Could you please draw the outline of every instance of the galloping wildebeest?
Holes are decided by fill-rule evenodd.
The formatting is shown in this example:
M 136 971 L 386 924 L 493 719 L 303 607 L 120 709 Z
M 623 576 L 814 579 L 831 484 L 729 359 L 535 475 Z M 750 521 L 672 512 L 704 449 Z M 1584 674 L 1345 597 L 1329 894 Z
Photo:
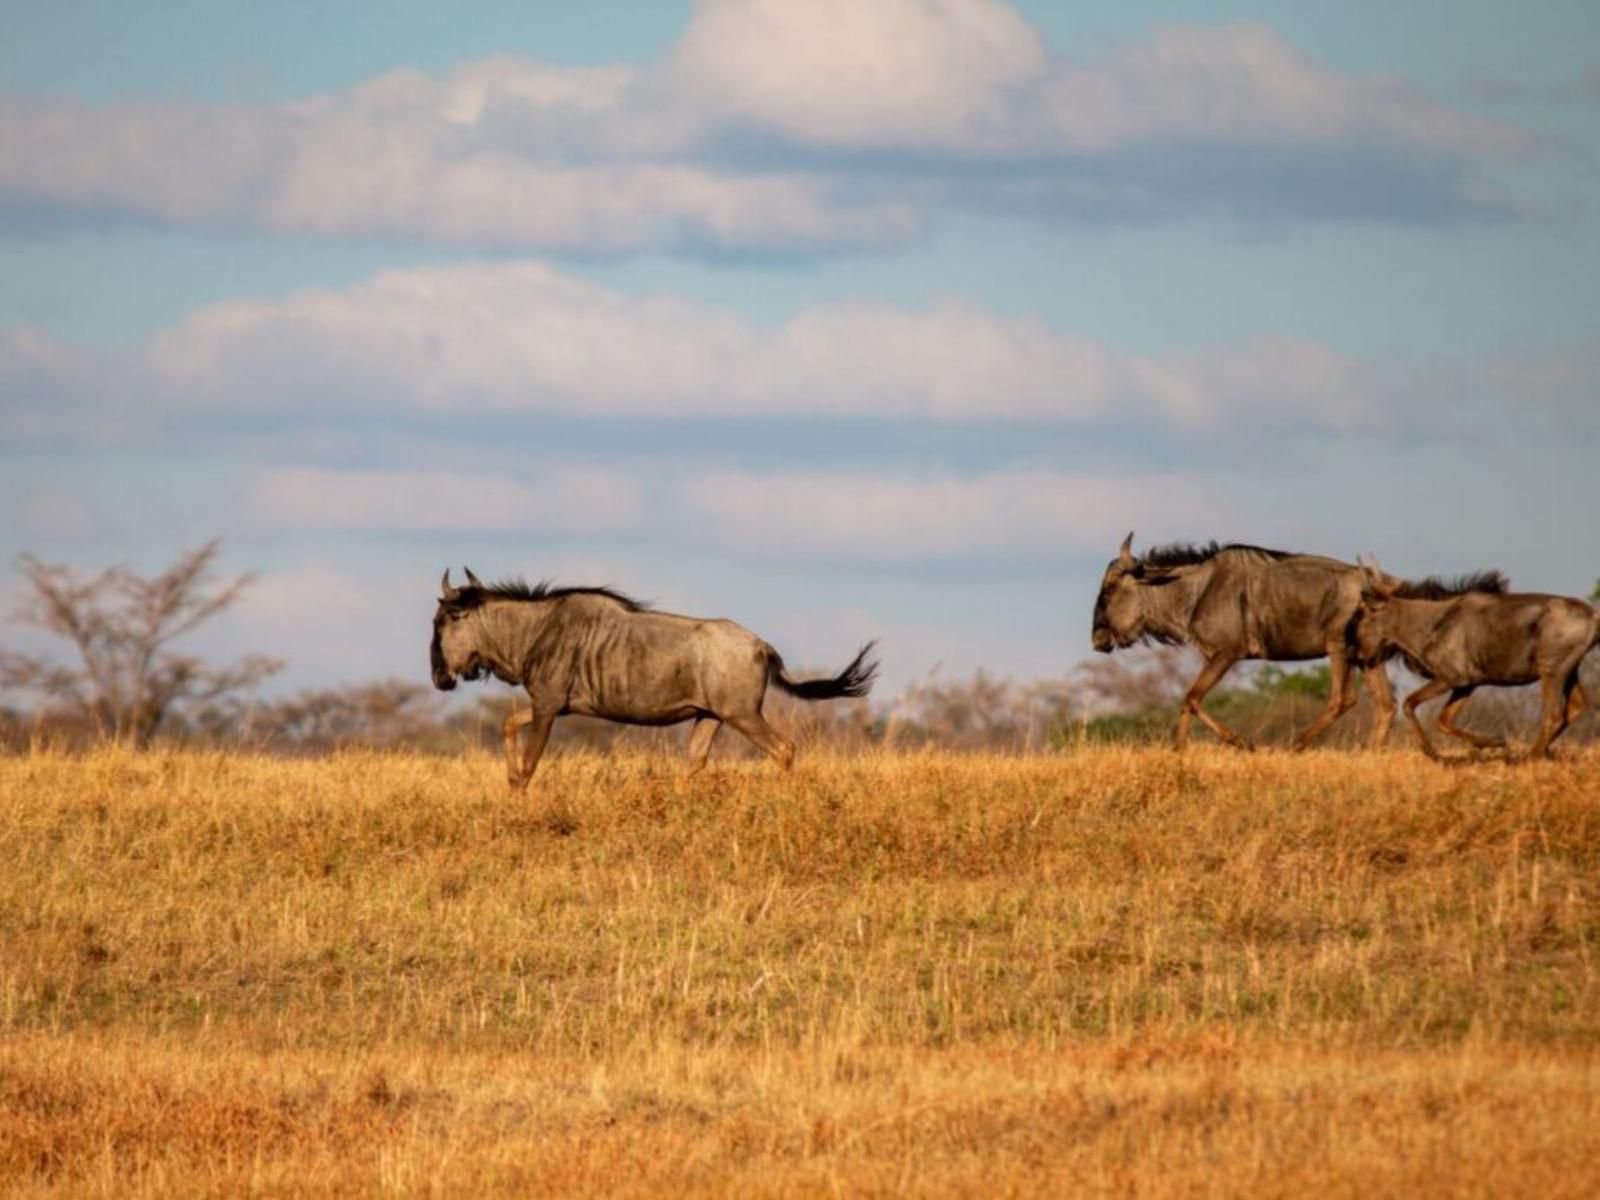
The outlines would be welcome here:
M 765 721 L 761 710 L 769 681 L 804 701 L 867 695 L 877 669 L 869 642 L 843 671 L 831 679 L 793 681 L 774 647 L 733 622 L 660 613 L 609 588 L 529 586 L 518 581 L 486 586 L 467 570 L 467 586 L 452 587 L 446 570 L 433 624 L 431 659 L 433 684 L 441 690 L 453 689 L 458 678 L 477 680 L 488 674 L 527 691 L 532 705 L 509 716 L 503 726 L 509 786 L 524 790 L 540 759 L 556 716 L 575 713 L 631 724 L 660 726 L 695 720 L 689 744 L 690 774 L 703 768 L 720 725 L 726 721 L 787 769 L 793 763 L 794 745 Z M 525 750 L 518 754 L 521 727 L 530 727 Z
M 1408 696 L 1403 707 L 1429 757 L 1439 757 L 1416 712 L 1418 706 L 1445 693 L 1451 695 L 1436 719 L 1440 729 L 1479 748 L 1502 748 L 1504 740 L 1477 735 L 1455 725 L 1455 715 L 1479 686 L 1516 686 L 1537 682 L 1541 684 L 1542 722 L 1529 756 L 1547 755 L 1550 745 L 1589 704 L 1578 675 L 1582 659 L 1600 640 L 1600 612 L 1580 599 L 1552 595 L 1506 593 L 1504 579 L 1496 571 L 1468 577 L 1429 595 L 1417 585 L 1399 585 L 1373 566 L 1363 565 L 1365 588 L 1352 630 L 1358 654 L 1377 655 L 1398 651 L 1410 667 L 1429 681 Z
M 1094 611 L 1093 646 L 1104 653 L 1142 641 L 1193 645 L 1205 658 L 1203 667 L 1185 695 L 1176 724 L 1175 743 L 1180 750 L 1186 745 L 1191 718 L 1196 716 L 1226 743 L 1248 749 L 1250 743 L 1202 709 L 1203 698 L 1239 660 L 1302 661 L 1327 656 L 1332 671 L 1328 705 L 1295 740 L 1295 749 L 1303 748 L 1356 703 L 1354 667 L 1362 673 L 1377 710 L 1372 746 L 1383 745 L 1396 709 L 1383 663 L 1355 657 L 1346 631 L 1361 602 L 1362 576 L 1360 567 L 1330 558 L 1238 545 L 1168 545 L 1133 556 L 1131 532 L 1106 570 Z

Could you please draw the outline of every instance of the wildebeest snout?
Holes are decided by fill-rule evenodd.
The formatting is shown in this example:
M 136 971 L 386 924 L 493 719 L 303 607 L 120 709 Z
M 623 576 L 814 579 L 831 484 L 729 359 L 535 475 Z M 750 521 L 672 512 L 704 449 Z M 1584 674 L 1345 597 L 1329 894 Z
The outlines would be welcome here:
M 1093 647 L 1097 652 L 1106 653 L 1112 652 L 1115 647 L 1115 640 L 1109 629 L 1101 627 L 1094 629 L 1092 636 Z

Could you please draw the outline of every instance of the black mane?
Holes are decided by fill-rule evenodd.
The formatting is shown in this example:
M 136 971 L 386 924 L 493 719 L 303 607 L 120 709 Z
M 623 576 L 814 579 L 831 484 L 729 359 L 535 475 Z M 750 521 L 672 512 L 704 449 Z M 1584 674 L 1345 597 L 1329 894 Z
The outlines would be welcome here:
M 1291 556 L 1292 552 L 1269 549 L 1249 544 L 1235 543 L 1221 544 L 1213 540 L 1203 545 L 1185 542 L 1174 542 L 1148 549 L 1138 560 L 1143 568 L 1167 569 L 1207 562 L 1222 552 L 1238 550 L 1256 553 L 1279 559 Z
M 492 599 L 504 599 L 533 602 L 562 599 L 570 596 L 585 595 L 596 595 L 615 601 L 631 612 L 647 611 L 652 607 L 649 602 L 638 600 L 608 586 L 586 586 L 558 587 L 547 579 L 531 585 L 520 578 L 513 578 L 482 586 L 467 585 L 459 588 L 452 604 L 457 608 L 472 609 Z
M 1509 591 L 1510 582 L 1500 570 L 1484 570 L 1447 579 L 1436 576 L 1430 576 L 1420 580 L 1402 582 L 1393 594 L 1401 599 L 1443 600 L 1471 593 L 1504 594 Z

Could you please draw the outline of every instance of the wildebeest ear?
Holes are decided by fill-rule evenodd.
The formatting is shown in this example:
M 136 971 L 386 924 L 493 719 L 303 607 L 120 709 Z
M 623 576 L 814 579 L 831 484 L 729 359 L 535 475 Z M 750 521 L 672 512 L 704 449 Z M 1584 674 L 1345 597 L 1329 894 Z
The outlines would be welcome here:
M 459 593 L 459 589 L 452 586 L 449 580 L 449 568 L 447 567 L 444 572 L 441 583 L 441 598 L 446 601 L 451 601 L 455 600 Z
M 483 585 L 481 582 L 468 567 L 463 567 L 468 582 L 471 586 L 482 589 Z
M 1126 569 L 1132 568 L 1135 564 L 1131 549 L 1134 536 L 1134 531 L 1130 531 L 1122 542 L 1119 553 L 1119 565 Z

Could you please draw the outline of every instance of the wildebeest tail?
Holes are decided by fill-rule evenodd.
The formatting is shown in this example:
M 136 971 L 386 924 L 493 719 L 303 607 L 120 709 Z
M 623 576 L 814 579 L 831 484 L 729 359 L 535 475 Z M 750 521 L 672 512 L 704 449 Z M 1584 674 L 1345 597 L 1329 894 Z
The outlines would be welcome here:
M 835 677 L 822 679 L 795 681 L 787 676 L 782 658 L 774 648 L 768 647 L 768 677 L 784 691 L 802 700 L 813 701 L 837 698 L 858 698 L 866 696 L 870 690 L 878 669 L 878 663 L 869 656 L 876 642 L 868 642 L 861 649 L 853 661 Z

